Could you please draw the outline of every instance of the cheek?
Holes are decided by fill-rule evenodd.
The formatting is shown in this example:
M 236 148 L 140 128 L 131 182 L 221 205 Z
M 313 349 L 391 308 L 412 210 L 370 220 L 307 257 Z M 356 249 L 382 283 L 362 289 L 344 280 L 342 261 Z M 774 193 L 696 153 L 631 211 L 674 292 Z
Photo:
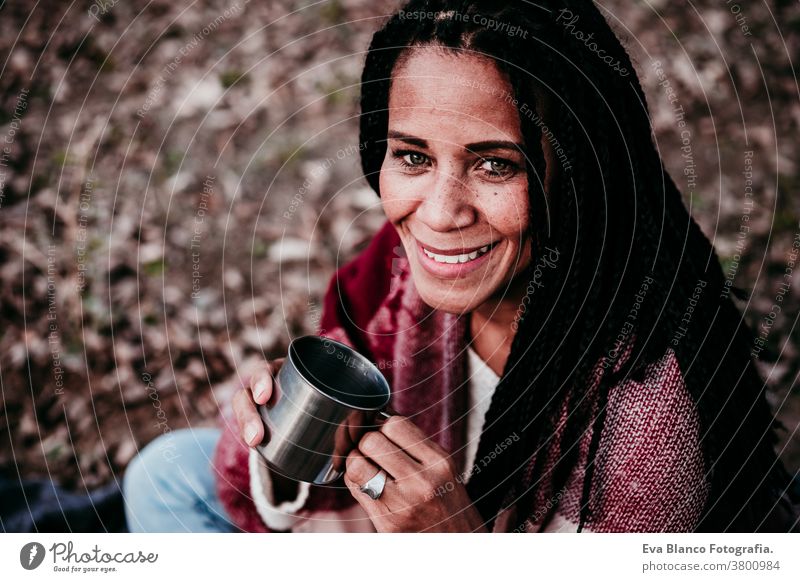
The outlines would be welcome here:
M 510 238 L 517 238 L 523 236 L 529 228 L 529 204 L 526 188 L 517 188 L 504 191 L 493 191 L 484 197 L 483 211 L 488 221 L 494 229 L 504 236 Z
M 415 195 L 413 190 L 407 177 L 398 174 L 390 169 L 382 169 L 379 180 L 379 184 L 381 195 L 381 202 L 384 212 L 389 220 L 394 223 L 411 213 L 415 205 Z

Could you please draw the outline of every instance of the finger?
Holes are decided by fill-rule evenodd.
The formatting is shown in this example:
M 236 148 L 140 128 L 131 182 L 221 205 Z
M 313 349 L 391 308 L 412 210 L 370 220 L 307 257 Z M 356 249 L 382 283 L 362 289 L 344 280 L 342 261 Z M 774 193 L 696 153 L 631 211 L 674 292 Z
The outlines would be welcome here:
M 343 478 L 345 484 L 348 488 L 355 499 L 360 501 L 362 497 L 359 489 L 359 485 L 353 481 L 345 474 Z
M 358 489 L 371 479 L 377 475 L 380 469 L 356 449 L 347 456 L 346 465 L 345 477 L 356 485 L 356 495 L 365 497 L 371 501 L 374 501 L 366 494 Z M 391 481 L 387 480 L 386 487 L 382 495 L 381 499 L 386 495 Z
M 359 410 L 358 412 L 350 416 L 347 423 L 348 438 L 352 444 L 352 448 L 354 448 L 365 433 L 367 432 L 368 428 L 367 419 L 367 415 Z
M 265 404 L 272 398 L 276 397 L 274 377 L 284 362 L 285 358 L 281 358 L 273 361 L 264 361 L 256 365 L 252 371 L 249 383 L 249 387 L 252 393 L 254 401 L 258 404 Z
M 350 492 L 353 497 L 365 511 L 371 521 L 375 524 L 375 520 L 379 519 L 387 513 L 387 509 L 379 503 L 382 500 L 383 496 L 377 500 L 374 500 L 365 493 L 360 490 L 360 484 L 355 482 L 345 475 L 343 479 Z
M 396 415 L 386 420 L 379 431 L 398 447 L 404 450 L 413 458 L 423 464 L 431 464 L 440 460 L 443 456 L 448 458 L 449 454 L 444 449 L 408 418 L 404 416 Z
M 335 434 L 335 450 L 344 457 L 353 449 L 356 448 L 358 442 L 366 431 L 363 411 L 354 411 L 344 419 L 338 428 Z
M 272 390 L 272 376 L 269 362 L 265 361 L 257 363 L 252 369 L 249 382 L 247 386 L 250 390 L 253 400 L 259 404 L 264 404 L 268 400 Z
M 422 472 L 423 466 L 379 431 L 370 431 L 361 438 L 358 444 L 358 450 L 372 462 L 384 470 L 395 479 L 405 479 Z
M 263 423 L 258 413 L 249 390 L 241 389 L 234 396 L 232 404 L 233 408 L 239 427 L 241 437 L 249 446 L 253 446 L 261 442 L 264 437 L 264 430 Z

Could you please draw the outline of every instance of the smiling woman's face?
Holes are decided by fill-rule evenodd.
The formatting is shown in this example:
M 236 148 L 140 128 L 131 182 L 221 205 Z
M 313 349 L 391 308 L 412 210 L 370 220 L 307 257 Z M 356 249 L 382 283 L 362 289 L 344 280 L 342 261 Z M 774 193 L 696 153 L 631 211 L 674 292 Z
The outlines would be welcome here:
M 510 281 L 531 262 L 528 233 L 528 191 L 519 116 L 510 99 L 512 88 L 491 59 L 429 48 L 417 49 L 394 71 L 390 95 L 387 150 L 380 174 L 380 190 L 384 211 L 397 230 L 407 253 L 414 282 L 423 300 L 432 307 L 453 313 L 466 313 L 505 291 Z

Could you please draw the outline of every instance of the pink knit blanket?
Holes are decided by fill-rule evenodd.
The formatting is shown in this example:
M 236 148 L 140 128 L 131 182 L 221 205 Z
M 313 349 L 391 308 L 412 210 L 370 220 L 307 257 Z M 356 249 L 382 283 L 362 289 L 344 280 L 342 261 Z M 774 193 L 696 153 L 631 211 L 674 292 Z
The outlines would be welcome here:
M 416 291 L 394 227 L 388 221 L 359 256 L 336 272 L 325 295 L 319 333 L 353 347 L 379 365 L 393 390 L 390 407 L 411 419 L 453 456 L 457 467 L 463 467 L 468 401 L 467 350 L 469 339 L 468 318 L 438 311 L 425 304 Z M 700 519 L 709 491 L 699 439 L 699 421 L 673 352 L 669 349 L 659 361 L 649 366 L 643 378 L 623 380 L 609 390 L 606 420 L 599 444 L 589 500 L 590 518 L 583 528 L 594 531 L 692 531 Z M 247 532 L 269 531 L 257 512 L 250 487 L 247 446 L 238 438 L 235 419 L 223 419 L 224 431 L 214 457 L 219 497 L 234 523 Z M 498 515 L 493 531 L 508 531 L 517 512 L 526 517 L 526 531 L 540 531 L 547 521 L 548 528 L 561 524 L 569 528 L 579 521 L 583 477 L 591 436 L 591 428 L 580 441 L 578 459 L 566 485 L 557 491 L 545 483 L 539 488 L 532 507 L 512 507 Z M 312 486 L 302 514 L 312 520 L 315 514 L 335 515 L 357 503 L 342 482 L 333 486 Z M 562 452 L 559 434 L 555 434 L 548 449 L 545 467 L 553 467 Z M 559 506 L 553 519 L 544 520 L 553 505 Z M 570 409 L 570 401 L 563 402 L 564 418 Z M 590 387 L 589 396 L 595 400 L 597 385 Z M 618 369 L 625 361 L 624 353 L 615 364 Z

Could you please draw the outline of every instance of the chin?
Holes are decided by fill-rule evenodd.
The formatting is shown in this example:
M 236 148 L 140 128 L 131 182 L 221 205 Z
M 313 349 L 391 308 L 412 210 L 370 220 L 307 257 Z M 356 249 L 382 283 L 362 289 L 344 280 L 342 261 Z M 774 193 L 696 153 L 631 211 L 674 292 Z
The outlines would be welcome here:
M 475 293 L 465 293 L 453 287 L 448 287 L 445 283 L 437 288 L 432 287 L 427 284 L 417 284 L 418 279 L 414 278 L 415 284 L 422 300 L 430 307 L 443 312 L 459 315 L 471 312 L 485 300 L 484 294 L 479 295 Z

